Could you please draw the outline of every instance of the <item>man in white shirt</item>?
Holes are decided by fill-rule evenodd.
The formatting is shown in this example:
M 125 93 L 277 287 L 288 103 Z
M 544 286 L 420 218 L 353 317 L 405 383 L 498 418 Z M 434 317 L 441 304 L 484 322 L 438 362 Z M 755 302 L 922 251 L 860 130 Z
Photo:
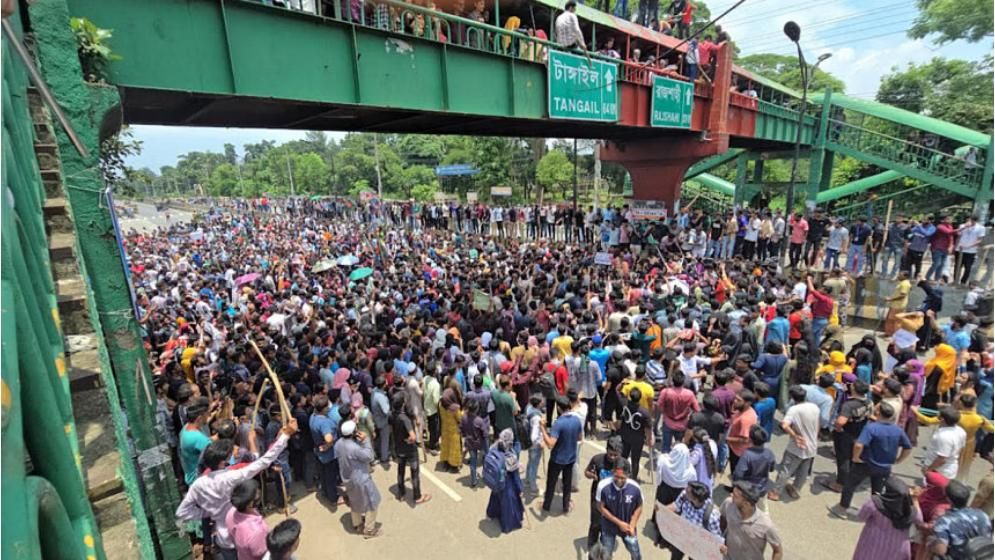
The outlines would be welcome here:
M 958 239 L 956 247 L 958 254 L 957 262 L 961 272 L 960 281 L 961 284 L 967 284 L 971 277 L 973 267 L 977 254 L 985 235 L 985 227 L 978 223 L 975 216 L 970 216 L 967 222 L 958 229 Z M 956 272 L 954 278 L 957 278 Z
M 583 36 L 576 13 L 576 2 L 573 0 L 568 0 L 565 5 L 564 12 L 557 16 L 555 21 L 556 41 L 563 47 L 569 49 L 569 48 L 576 47 L 583 51 L 587 51 Z
M 959 465 L 959 456 L 966 443 L 966 431 L 958 425 L 961 413 L 951 406 L 940 409 L 941 424 L 931 437 L 924 456 L 922 471 L 924 475 L 930 471 L 935 471 L 952 480 L 957 476 Z
M 768 494 L 768 499 L 775 501 L 780 500 L 780 490 L 784 490 L 794 499 L 798 499 L 798 491 L 804 484 L 810 472 L 812 463 L 817 453 L 818 439 L 820 427 L 820 409 L 815 403 L 807 401 L 807 393 L 801 386 L 793 386 L 789 392 L 793 403 L 788 409 L 781 423 L 781 428 L 791 438 L 784 452 L 776 481 Z M 788 484 L 788 479 L 793 477 L 793 484 Z

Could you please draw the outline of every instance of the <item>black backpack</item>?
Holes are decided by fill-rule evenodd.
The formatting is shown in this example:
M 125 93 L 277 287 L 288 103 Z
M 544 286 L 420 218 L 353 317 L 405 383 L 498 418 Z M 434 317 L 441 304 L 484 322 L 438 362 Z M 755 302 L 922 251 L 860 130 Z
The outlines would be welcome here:
M 961 547 L 958 552 L 949 556 L 949 558 L 957 560 L 992 560 L 995 556 L 995 542 L 990 534 L 983 534 L 971 538 Z
M 531 417 L 524 414 L 519 414 L 513 418 L 514 422 L 514 426 L 515 438 L 519 443 L 522 450 L 526 450 L 530 449 L 532 444 L 531 439 L 531 430 L 530 421 Z

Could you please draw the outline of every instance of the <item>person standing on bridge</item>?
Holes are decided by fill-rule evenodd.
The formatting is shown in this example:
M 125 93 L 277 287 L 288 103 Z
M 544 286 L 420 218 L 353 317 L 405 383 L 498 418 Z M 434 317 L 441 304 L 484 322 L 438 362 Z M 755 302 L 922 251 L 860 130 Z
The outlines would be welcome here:
M 555 21 L 556 41 L 563 47 L 567 49 L 576 47 L 583 51 L 587 51 L 583 35 L 576 13 L 576 2 L 573 0 L 568 0 L 564 7 L 564 12 L 557 16 Z

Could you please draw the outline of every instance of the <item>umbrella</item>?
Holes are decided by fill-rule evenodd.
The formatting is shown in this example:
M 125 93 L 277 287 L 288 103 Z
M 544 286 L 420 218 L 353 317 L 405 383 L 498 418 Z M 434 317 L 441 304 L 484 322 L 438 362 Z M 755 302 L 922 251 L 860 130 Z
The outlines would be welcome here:
M 362 267 L 364 268 L 359 268 L 351 272 L 349 276 L 349 281 L 356 281 L 361 280 L 368 277 L 374 273 L 373 269 L 368 267 Z
M 249 273 L 236 278 L 235 282 L 237 287 L 238 286 L 251 283 L 258 279 L 262 275 L 259 273 Z
M 335 262 L 331 259 L 322 259 L 315 264 L 312 268 L 312 272 L 318 273 L 326 271 L 331 269 L 335 267 Z
M 360 259 L 353 255 L 345 255 L 338 257 L 337 261 L 336 261 L 339 266 L 352 266 L 358 263 Z

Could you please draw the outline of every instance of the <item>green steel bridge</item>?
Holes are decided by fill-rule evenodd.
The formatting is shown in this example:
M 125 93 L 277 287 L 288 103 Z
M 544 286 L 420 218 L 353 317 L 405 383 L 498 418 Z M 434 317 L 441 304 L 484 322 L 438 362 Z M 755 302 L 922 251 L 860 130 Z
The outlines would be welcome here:
M 393 0 L 381 0 L 409 17 L 434 22 L 425 28 L 445 31 L 414 36 L 346 19 L 338 9 L 323 15 L 290 11 L 243 0 L 37 0 L 5 15 L 3 45 L 3 229 L 2 354 L 3 503 L 6 519 L 0 551 L 9 558 L 106 558 L 105 548 L 87 492 L 70 395 L 60 294 L 54 281 L 49 209 L 62 200 L 70 215 L 70 246 L 85 283 L 84 302 L 97 342 L 99 368 L 109 402 L 113 436 L 122 459 L 117 471 L 133 515 L 140 558 L 185 558 L 191 549 L 172 516 L 179 497 L 162 441 L 154 429 L 155 404 L 148 365 L 99 168 L 99 145 L 125 122 L 187 126 L 227 126 L 461 134 L 601 138 L 610 141 L 603 158 L 621 162 L 630 172 L 635 197 L 673 200 L 687 178 L 741 199 L 760 186 L 764 161 L 790 156 L 800 120 L 802 144 L 809 168 L 802 190 L 810 203 L 824 203 L 908 177 L 986 208 L 992 197 L 992 136 L 894 108 L 827 92 L 815 95 L 810 111 L 799 120 L 798 93 L 733 65 L 728 49 L 720 49 L 714 86 L 696 84 L 682 109 L 689 118 L 680 126 L 654 126 L 660 76 L 644 67 L 594 56 L 596 64 L 611 64 L 617 114 L 607 122 L 550 114 L 551 71 L 543 61 L 557 50 L 555 43 Z M 84 17 L 115 32 L 111 46 L 122 58 L 109 64 L 106 84 L 85 82 L 69 17 Z M 581 5 L 579 13 L 591 35 L 617 33 L 672 49 L 677 42 Z M 836 157 L 849 156 L 877 167 L 877 174 L 843 186 L 830 184 Z M 707 171 L 735 162 L 736 182 L 723 181 Z M 730 92 L 734 83 L 751 82 L 760 92 L 759 99 Z M 550 23 L 557 10 L 556 0 L 536 0 Z M 45 107 L 38 95 L 50 93 L 58 105 Z M 707 130 L 713 141 L 699 142 L 699 132 Z M 24 60 L 14 53 L 26 45 Z M 447 38 L 477 37 L 469 42 Z

